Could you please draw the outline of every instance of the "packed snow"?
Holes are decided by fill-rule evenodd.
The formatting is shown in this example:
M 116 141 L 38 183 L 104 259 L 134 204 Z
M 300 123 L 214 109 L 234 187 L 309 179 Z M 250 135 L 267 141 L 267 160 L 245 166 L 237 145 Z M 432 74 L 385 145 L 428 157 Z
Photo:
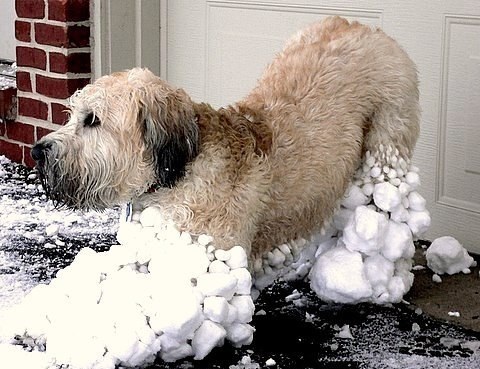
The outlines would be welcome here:
M 435 239 L 430 245 L 425 254 L 427 262 L 427 266 L 435 273 L 438 275 L 447 274 L 452 275 L 461 272 L 468 273 L 470 272 L 469 268 L 475 265 L 474 259 L 469 255 L 467 251 L 455 238 L 449 236 L 445 236 Z
M 254 266 L 254 288 L 260 290 L 276 279 L 281 278 L 288 281 L 308 276 L 313 290 L 325 301 L 345 303 L 371 302 L 380 304 L 400 302 L 413 284 L 412 261 L 415 250 L 413 241 L 424 233 L 430 225 L 430 215 L 426 207 L 426 201 L 418 192 L 420 184 L 418 169 L 400 156 L 397 150 L 381 146 L 378 153 L 373 154 L 367 152 L 363 161 L 332 220 L 330 226 L 325 226 L 323 232 L 308 240 L 301 239 L 278 247 L 264 257 L 263 262 L 257 262 Z
M 98 253 L 85 247 L 67 268 L 60 270 L 50 284 L 36 286 L 20 305 L 11 310 L 3 327 L 9 337 L 16 338 L 12 342 L 28 346 L 34 351 L 45 351 L 49 365 L 68 365 L 72 368 L 114 368 L 118 366 L 133 367 L 152 363 L 158 355 L 165 361 L 173 361 L 189 356 L 202 360 L 214 347 L 224 344 L 225 339 L 237 347 L 252 343 L 254 328 L 249 324 L 254 312 L 254 305 L 250 295 L 251 275 L 247 269 L 247 255 L 239 245 L 227 251 L 215 249 L 211 244 L 213 238 L 203 235 L 197 237 L 186 232 L 179 232 L 174 225 L 163 221 L 159 210 L 152 207 L 133 214 L 131 222 L 122 222 L 117 236 L 122 245 L 113 245 L 109 251 Z M 77 333 L 71 338 L 72 329 Z
M 247 256 L 240 244 L 230 250 L 216 250 L 211 236 L 181 232 L 163 216 L 160 208 L 150 207 L 134 212 L 127 205 L 122 213 L 117 237 L 119 244 L 101 253 L 86 247 L 78 254 L 72 264 L 59 272 L 49 284 L 40 284 L 31 291 L 22 302 L 11 309 L 1 324 L 4 344 L 0 346 L 0 355 L 8 355 L 18 363 L 35 362 L 30 368 L 43 368 L 67 365 L 71 368 L 113 369 L 117 366 L 130 367 L 147 365 L 159 357 L 168 362 L 191 356 L 199 360 L 226 341 L 236 347 L 251 344 L 255 330 L 250 324 L 255 308 L 253 302 L 262 290 L 277 280 L 309 279 L 312 289 L 325 301 L 348 303 L 370 302 L 383 304 L 401 301 L 413 283 L 412 262 L 414 251 L 413 240 L 425 232 L 431 222 L 425 201 L 418 192 L 420 182 L 417 168 L 401 158 L 395 150 L 381 147 L 379 152 L 374 155 L 367 152 L 362 165 L 330 223 L 310 239 L 297 239 L 275 248 L 248 268 Z M 45 234 L 32 233 L 32 237 L 56 238 L 62 227 L 60 219 L 45 226 Z M 67 228 L 73 215 L 59 214 Z M 339 334 L 345 338 L 353 337 L 346 325 Z M 302 296 L 293 294 L 289 298 L 295 304 L 302 302 Z M 32 214 L 39 223 L 46 217 L 47 208 L 43 214 Z M 21 350 L 10 344 L 21 344 L 33 352 Z

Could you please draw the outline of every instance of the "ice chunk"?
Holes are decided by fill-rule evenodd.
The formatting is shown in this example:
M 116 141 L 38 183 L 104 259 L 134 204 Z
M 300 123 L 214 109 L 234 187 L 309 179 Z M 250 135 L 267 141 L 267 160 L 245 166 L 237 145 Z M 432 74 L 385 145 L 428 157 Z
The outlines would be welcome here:
M 441 275 L 446 273 L 450 275 L 461 272 L 463 269 L 471 267 L 474 261 L 474 259 L 469 255 L 467 251 L 455 238 L 448 236 L 444 236 L 434 240 L 426 252 L 427 265 L 434 272 Z

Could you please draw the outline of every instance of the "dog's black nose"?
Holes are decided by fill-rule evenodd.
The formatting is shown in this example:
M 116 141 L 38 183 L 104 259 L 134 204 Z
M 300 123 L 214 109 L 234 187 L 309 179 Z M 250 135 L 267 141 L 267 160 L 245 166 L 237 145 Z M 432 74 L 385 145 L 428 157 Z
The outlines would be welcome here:
M 37 162 L 46 160 L 45 159 L 46 151 L 48 148 L 50 146 L 42 143 L 37 143 L 31 150 L 31 156 L 33 160 Z

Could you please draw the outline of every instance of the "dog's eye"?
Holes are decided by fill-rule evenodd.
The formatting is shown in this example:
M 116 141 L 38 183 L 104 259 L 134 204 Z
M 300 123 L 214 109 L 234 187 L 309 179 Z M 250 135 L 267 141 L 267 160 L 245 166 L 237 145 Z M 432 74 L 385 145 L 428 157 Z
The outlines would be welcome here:
M 84 126 L 89 127 L 94 127 L 100 125 L 100 119 L 92 112 L 91 112 L 85 117 L 84 122 Z

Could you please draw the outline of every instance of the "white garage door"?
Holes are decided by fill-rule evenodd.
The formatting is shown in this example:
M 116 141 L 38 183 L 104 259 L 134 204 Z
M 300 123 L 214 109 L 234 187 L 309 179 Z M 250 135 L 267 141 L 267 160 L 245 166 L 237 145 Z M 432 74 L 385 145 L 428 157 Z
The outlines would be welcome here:
M 137 1 L 136 23 L 150 24 L 147 18 L 163 23 L 158 40 L 165 40 L 160 46 L 153 42 L 154 49 L 158 46 L 161 51 L 161 69 L 158 64 L 154 68 L 173 84 L 187 90 L 195 100 L 211 102 L 215 107 L 231 103 L 245 95 L 254 85 L 264 67 L 292 33 L 307 24 L 329 15 L 336 14 L 381 27 L 400 42 L 417 64 L 421 81 L 422 133 L 414 156 L 415 164 L 421 168 L 423 194 L 427 199 L 433 222 L 427 238 L 432 239 L 441 235 L 453 235 L 472 251 L 480 253 L 480 0 L 443 1 L 439 0 L 383 0 L 368 0 L 364 1 L 342 0 L 323 1 L 317 0 L 234 1 L 204 0 L 150 0 L 145 3 L 161 4 L 161 16 L 148 9 L 139 12 L 142 2 Z M 148 31 L 136 31 L 136 37 L 131 36 L 132 42 L 145 39 L 142 48 L 136 43 L 129 49 L 125 44 L 126 36 L 117 36 L 121 50 L 137 50 L 137 64 L 144 64 L 139 57 L 144 49 L 152 48 L 152 29 L 151 24 Z M 131 13 L 125 10 L 129 1 L 96 0 L 121 5 L 125 18 Z

